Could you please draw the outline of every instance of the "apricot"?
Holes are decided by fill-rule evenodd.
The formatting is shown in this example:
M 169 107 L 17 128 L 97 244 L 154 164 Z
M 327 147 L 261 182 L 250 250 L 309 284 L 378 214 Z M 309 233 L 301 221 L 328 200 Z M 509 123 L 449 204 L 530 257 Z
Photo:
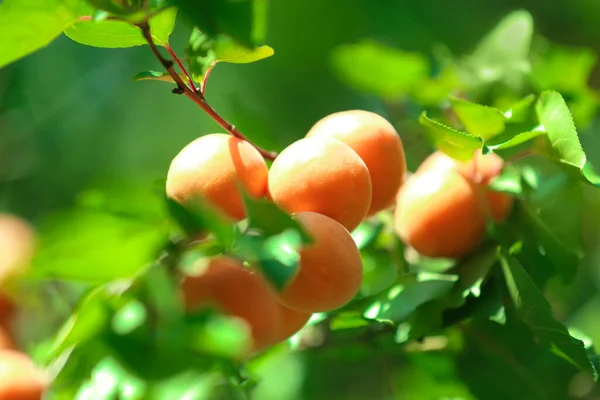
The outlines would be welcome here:
M 479 243 L 485 234 L 486 219 L 483 207 L 484 197 L 483 192 L 479 186 L 465 178 L 455 169 L 438 169 L 433 168 L 422 171 L 418 171 L 407 180 L 398 193 L 396 207 L 394 214 L 394 227 L 400 238 L 424 256 L 456 258 L 469 254 Z
M 315 212 L 300 212 L 292 215 L 305 229 L 312 238 L 313 242 L 300 249 L 300 258 L 298 270 L 282 290 L 276 291 L 276 295 L 281 304 L 294 310 L 308 313 L 332 311 L 348 303 L 359 291 L 362 279 L 362 262 L 359 250 L 348 231 L 339 223 L 333 219 Z
M 276 341 L 276 343 L 281 342 L 288 339 L 294 335 L 304 327 L 312 317 L 313 313 L 302 312 L 291 309 L 279 303 L 279 312 L 281 324 Z
M 1 350 L 12 349 L 16 349 L 16 345 L 15 344 L 12 336 L 10 332 L 9 331 L 9 327 L 0 325 L 0 352 Z
M 26 354 L 13 350 L 0 350 L 0 400 L 40 400 L 49 383 L 49 379 L 33 362 Z
M 368 168 L 358 154 L 347 145 L 337 140 L 329 138 L 314 137 L 300 139 L 284 149 L 274 161 L 269 171 L 268 182 L 269 196 L 276 205 L 290 213 L 310 211 L 325 215 L 340 223 L 349 231 L 354 230 L 366 216 L 371 204 L 372 186 Z
M 11 214 L 0 214 L 0 286 L 7 280 L 24 272 L 30 265 L 35 249 L 35 234 L 33 229 L 29 224 L 19 217 Z
M 330 137 L 341 141 L 353 149 L 365 163 L 369 171 L 372 184 L 372 201 L 367 215 L 372 215 L 388 207 L 393 201 L 403 181 L 406 170 L 406 161 L 402 140 L 391 123 L 381 116 L 372 112 L 361 110 L 349 110 L 331 114 L 318 121 L 309 131 L 305 137 Z
M 268 169 L 264 159 L 256 148 L 247 142 L 226 134 L 215 133 L 203 136 L 191 142 L 178 153 L 171 162 L 167 176 L 166 187 L 167 196 L 185 206 L 196 204 L 200 202 L 216 208 L 225 216 L 237 221 L 244 219 L 246 214 L 239 188 L 246 191 L 249 196 L 257 199 L 265 196 L 267 188 Z
M 217 256 L 204 260 L 206 263 L 197 275 L 187 275 L 181 283 L 181 288 L 185 308 L 191 312 L 207 307 L 214 307 L 226 314 L 238 318 L 246 323 L 248 327 L 253 340 L 253 347 L 250 351 L 262 348 L 275 342 L 279 333 L 280 326 L 279 313 L 279 306 L 269 287 L 260 276 L 245 268 L 242 263 L 233 258 L 226 256 Z
M 481 185 L 484 189 L 485 195 L 491 216 L 496 222 L 501 222 L 507 218 L 513 206 L 513 197 L 509 194 L 492 190 L 486 187 L 491 181 L 501 173 L 504 167 L 504 161 L 501 157 L 494 153 L 490 153 L 483 155 L 479 149 L 475 154 L 473 159 L 463 162 L 456 160 L 442 152 L 438 151 L 431 154 L 418 168 L 416 172 L 432 169 L 455 169 L 467 179 L 476 184 Z

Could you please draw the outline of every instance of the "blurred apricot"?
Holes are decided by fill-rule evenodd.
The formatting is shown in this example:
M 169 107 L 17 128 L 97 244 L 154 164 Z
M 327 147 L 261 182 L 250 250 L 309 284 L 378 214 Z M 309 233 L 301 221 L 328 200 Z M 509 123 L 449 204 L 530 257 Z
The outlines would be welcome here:
M 281 342 L 290 338 L 302 329 L 308 322 L 314 313 L 301 312 L 291 309 L 279 303 L 280 322 L 281 321 L 280 329 L 275 343 Z
M 284 149 L 274 161 L 269 171 L 268 182 L 269 195 L 273 202 L 289 213 L 308 211 L 320 213 L 336 220 L 350 231 L 356 228 L 367 214 L 371 203 L 372 189 L 370 176 L 367 167 L 358 154 L 347 145 L 335 139 L 317 137 L 300 139 Z
M 9 214 L 0 214 L 0 287 L 7 280 L 15 276 L 23 273 L 29 267 L 34 253 L 36 240 L 34 231 L 30 224 L 17 216 Z
M 13 317 L 16 311 L 16 306 L 13 301 L 4 294 L 0 293 L 0 324 L 4 323 Z
M 166 186 L 166 194 L 183 205 L 192 205 L 199 201 L 220 210 L 224 215 L 236 221 L 242 220 L 245 216 L 245 211 L 239 187 L 246 191 L 252 198 L 261 198 L 265 196 L 267 187 L 268 168 L 262 156 L 250 143 L 227 134 L 216 133 L 203 136 L 193 141 L 183 148 L 173 159 L 168 172 Z
M 281 291 L 275 291 L 279 301 L 285 306 L 297 311 L 308 313 L 332 311 L 350 302 L 358 292 L 362 281 L 362 262 L 359 250 L 348 231 L 339 223 L 333 219 L 321 214 L 313 212 L 300 212 L 293 215 L 306 230 L 309 235 L 313 238 L 313 242 L 300 250 L 300 264 L 296 274 Z
M 16 349 L 16 346 L 11 333 L 8 324 L 4 325 L 0 325 L 0 351 L 3 350 L 12 349 Z
M 459 161 L 451 157 L 440 151 L 433 152 L 419 167 L 417 172 L 432 169 L 455 169 L 467 179 L 474 183 L 485 187 L 496 177 L 501 173 L 504 167 L 504 161 L 501 157 L 494 153 L 483 154 L 479 149 L 471 160 L 464 162 Z M 495 221 L 500 222 L 507 218 L 513 206 L 513 197 L 509 194 L 502 192 L 492 190 L 486 187 L 484 191 L 486 196 L 490 214 Z
M 280 328 L 279 311 L 279 306 L 269 287 L 260 276 L 244 268 L 241 262 L 226 256 L 216 256 L 203 260 L 206 262 L 197 275 L 187 275 L 181 283 L 181 288 L 185 306 L 188 311 L 200 310 L 204 307 L 214 307 L 231 316 L 240 318 L 247 324 L 252 336 L 254 344 L 252 351 L 271 344 L 275 342 Z
M 0 400 L 41 400 L 44 392 L 49 384 L 49 379 L 43 371 L 38 368 L 26 354 L 12 350 L 0 350 Z
M 372 215 L 388 207 L 393 201 L 403 181 L 406 170 L 406 161 L 402 140 L 391 123 L 381 116 L 372 112 L 361 110 L 349 110 L 331 114 L 318 121 L 309 131 L 306 137 L 330 137 L 341 141 L 353 149 L 365 163 L 369 171 L 372 184 L 372 201 L 367 215 Z
M 394 214 L 394 223 L 395 229 L 401 239 L 424 256 L 456 258 L 466 255 L 473 250 L 479 244 L 485 233 L 486 218 L 482 204 L 484 194 L 480 186 L 466 179 L 454 169 L 438 169 L 433 168 L 418 171 L 407 180 L 398 193 L 396 207 Z

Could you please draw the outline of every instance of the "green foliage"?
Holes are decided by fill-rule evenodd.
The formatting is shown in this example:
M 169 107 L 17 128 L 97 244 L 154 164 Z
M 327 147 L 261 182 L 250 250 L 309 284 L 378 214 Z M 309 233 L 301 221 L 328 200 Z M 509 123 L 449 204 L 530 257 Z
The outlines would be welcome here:
M 267 5 L 267 0 L 217 0 L 211 1 L 171 0 L 195 26 L 207 35 L 214 38 L 222 34 L 230 37 L 244 46 L 252 48 L 264 40 Z
M 482 148 L 484 142 L 482 138 L 477 136 L 467 134 L 454 129 L 440 122 L 431 119 L 423 112 L 419 118 L 419 123 L 425 127 L 425 130 L 430 140 L 436 148 L 456 159 L 461 160 L 467 160 L 471 159 L 475 151 Z
M 411 93 L 420 89 L 420 84 L 428 78 L 430 67 L 426 58 L 420 54 L 410 53 L 387 47 L 371 40 L 365 40 L 355 44 L 340 46 L 332 53 L 332 65 L 344 82 L 364 92 L 374 94 L 386 99 L 393 99 L 404 93 Z
M 0 68 L 30 54 L 46 46 L 55 39 L 66 29 L 76 22 L 79 17 L 89 12 L 89 8 L 84 0 L 7 0 L 0 4 L 0 40 L 4 43 L 0 56 Z
M 220 62 L 231 63 L 251 63 L 271 56 L 275 53 L 272 48 L 266 45 L 255 47 L 248 47 L 239 43 L 225 35 L 210 36 L 196 28 L 192 33 L 189 40 L 189 44 L 186 48 L 186 52 L 189 58 L 190 70 L 194 80 L 199 81 L 201 80 L 209 68 Z
M 520 9 L 505 16 L 468 54 L 457 57 L 437 51 L 434 57 L 365 39 L 339 45 L 330 53 L 330 66 L 341 82 L 365 95 L 398 127 L 404 143 L 439 150 L 461 161 L 470 160 L 477 150 L 497 153 L 507 162 L 502 174 L 489 184 L 493 189 L 513 194 L 515 203 L 506 222 L 489 222 L 484 239 L 472 253 L 460 259 L 427 259 L 402 243 L 394 230 L 392 209 L 365 219 L 351 234 L 363 258 L 363 279 L 358 296 L 340 309 L 313 315 L 309 323 L 289 340 L 247 356 L 251 336 L 246 325 L 211 305 L 193 312 L 184 309 L 179 286 L 182 276 L 203 265 L 207 258 L 221 253 L 236 258 L 279 291 L 298 273 L 301 250 L 313 241 L 296 219 L 265 199 L 257 200 L 242 193 L 247 219 L 233 222 L 204 202 L 183 205 L 158 193 L 144 193 L 132 188 L 84 191 L 72 207 L 39 220 L 39 250 L 23 282 L 52 288 L 56 281 L 86 289 L 75 306 L 63 298 L 61 328 L 43 344 L 31 343 L 29 353 L 44 361 L 53 377 L 49 399 L 255 398 L 259 399 L 350 398 L 572 399 L 578 378 L 588 385 L 589 398 L 596 394 L 598 359 L 592 339 L 575 329 L 570 308 L 588 300 L 574 296 L 566 306 L 553 297 L 595 274 L 583 268 L 596 264 L 597 228 L 588 226 L 598 208 L 589 191 L 597 191 L 600 179 L 590 160 L 593 154 L 581 132 L 596 116 L 599 95 L 587 85 L 598 57 L 590 49 L 561 47 L 535 36 L 533 17 Z M 123 48 L 148 44 L 137 25 L 148 21 L 153 42 L 160 48 L 164 70 L 139 72 L 133 79 L 172 82 L 175 72 L 187 86 L 207 80 L 207 72 L 219 63 L 252 63 L 276 54 L 265 42 L 267 0 L 88 0 L 5 0 L 0 6 L 0 67 L 41 49 L 63 32 L 72 40 L 92 47 Z M 190 24 L 191 35 L 185 49 L 186 59 L 177 60 L 169 43 L 178 16 Z M 207 104 L 201 92 L 195 102 Z M 61 286 L 52 295 L 61 298 Z
M 507 283 L 507 287 L 517 313 L 521 320 L 531 328 L 533 333 L 541 342 L 549 347 L 556 354 L 570 362 L 577 368 L 592 372 L 592 367 L 582 342 L 572 337 L 566 327 L 553 318 L 551 309 L 543 295 L 520 264 L 507 251 L 503 250 L 500 257 L 505 278 Z
M 85 21 L 79 22 L 65 30 L 65 34 L 71 39 L 79 43 L 90 46 L 108 48 L 124 48 L 148 44 L 139 28 L 126 21 L 110 20 L 103 20 L 101 21 Z M 169 37 L 173 31 L 177 12 L 176 8 L 170 8 L 160 12 L 149 20 L 152 36 L 155 43 L 160 46 L 167 46 Z

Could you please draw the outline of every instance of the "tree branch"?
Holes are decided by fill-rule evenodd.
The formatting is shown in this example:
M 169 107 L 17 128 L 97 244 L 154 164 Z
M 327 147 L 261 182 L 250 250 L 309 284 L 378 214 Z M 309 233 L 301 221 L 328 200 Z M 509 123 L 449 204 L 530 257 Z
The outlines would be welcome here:
M 177 85 L 177 89 L 174 89 L 174 93 L 184 94 L 193 101 L 205 112 L 231 135 L 242 140 L 246 141 L 255 147 L 265 159 L 273 160 L 277 157 L 277 153 L 268 151 L 259 147 L 246 138 L 235 126 L 227 121 L 212 108 L 207 102 L 203 94 L 199 92 L 197 93 L 188 86 L 174 69 L 174 60 L 169 60 L 162 56 L 153 40 L 148 22 L 143 22 L 137 25 L 141 30 L 153 53 L 157 59 L 168 72 Z

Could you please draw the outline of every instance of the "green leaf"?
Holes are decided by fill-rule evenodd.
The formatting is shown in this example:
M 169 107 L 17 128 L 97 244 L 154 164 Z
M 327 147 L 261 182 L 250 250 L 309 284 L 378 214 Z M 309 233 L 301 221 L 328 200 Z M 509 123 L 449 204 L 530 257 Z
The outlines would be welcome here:
M 533 107 L 532 107 L 537 97 L 533 94 L 530 94 L 510 106 L 510 107 L 504 114 L 508 123 L 522 123 L 528 121 L 530 118 L 532 113 Z
M 583 343 L 571 336 L 567 328 L 553 317 L 551 307 L 542 293 L 516 259 L 505 250 L 500 248 L 499 254 L 509 292 L 520 319 L 532 330 L 535 335 L 555 353 L 579 369 L 593 372 L 592 366 L 587 356 Z
M 558 92 L 552 91 L 544 91 L 538 99 L 536 106 L 536 110 L 540 123 L 544 126 L 553 148 L 557 151 L 561 162 L 574 166 L 581 169 L 586 164 L 586 156 L 581 146 L 575 126 L 569 110 L 563 98 Z
M 504 131 L 505 125 L 505 118 L 503 113 L 499 109 L 474 103 L 457 97 L 451 96 L 450 103 L 454 111 L 465 127 L 467 132 L 473 135 L 479 136 L 486 140 L 495 136 Z
M 172 3 L 178 7 L 182 15 L 186 17 L 205 34 L 213 38 L 222 35 L 228 36 L 245 46 L 251 48 L 261 43 L 265 38 L 267 5 L 266 0 L 218 0 L 206 1 L 184 0 L 173 0 Z
M 534 129 L 526 132 L 519 133 L 513 136 L 507 135 L 507 138 L 503 135 L 497 137 L 490 143 L 486 143 L 486 147 L 492 151 L 503 150 L 509 149 L 520 145 L 529 141 L 539 136 L 547 134 L 543 126 L 539 126 Z
M 85 45 L 104 48 L 126 48 L 148 44 L 147 43 L 140 29 L 131 23 L 123 21 L 108 20 L 104 20 L 99 22 L 91 21 L 83 21 L 77 23 L 64 32 L 72 40 Z M 177 12 L 176 8 L 169 8 L 152 17 L 149 21 L 152 37 L 156 45 L 163 46 L 167 46 L 170 35 L 173 31 Z
M 571 247 L 567 247 L 563 242 L 559 240 L 545 223 L 530 209 L 523 205 L 521 207 L 524 219 L 531 227 L 538 241 L 538 245 L 548 257 L 551 262 L 556 268 L 565 283 L 571 282 L 575 276 L 577 272 L 580 260 L 578 256 Z
M 251 235 L 245 235 L 238 239 L 232 250 L 232 254 L 258 267 L 261 272 L 274 287 L 279 290 L 283 289 L 286 285 L 296 274 L 299 266 L 300 256 L 299 252 L 303 244 L 302 236 L 298 230 L 294 229 L 287 229 L 281 233 L 267 237 L 263 237 Z
M 419 118 L 419 123 L 425 127 L 425 131 L 435 147 L 439 150 L 458 160 L 466 161 L 472 158 L 475 151 L 483 147 L 483 140 L 481 137 L 470 135 L 466 133 L 458 131 L 440 122 L 431 119 L 427 117 L 426 112 L 423 112 Z
M 451 275 L 422 273 L 405 278 L 404 282 L 392 288 L 386 300 L 376 302 L 365 312 L 364 316 L 369 319 L 388 320 L 398 323 L 404 321 L 410 317 L 419 306 L 431 300 L 436 299 L 446 294 L 453 288 L 459 276 Z
M 0 4 L 0 43 L 2 43 L 2 51 L 0 51 L 0 68 L 28 55 L 48 45 L 66 29 L 77 22 L 78 18 L 91 10 L 86 2 L 78 0 L 6 0 Z
M 168 72 L 152 71 L 144 71 L 134 75 L 133 80 L 136 81 L 148 80 L 155 81 L 160 81 L 165 82 L 174 83 L 174 80 Z M 188 79 L 186 75 L 180 72 L 179 77 L 186 83 L 188 83 Z
M 342 81 L 360 91 L 376 95 L 386 99 L 393 99 L 406 94 L 414 89 L 418 91 L 422 82 L 429 78 L 430 68 L 428 61 L 422 54 L 406 52 L 398 49 L 391 48 L 371 40 L 364 40 L 357 43 L 339 46 L 332 52 L 331 57 L 332 66 L 335 72 Z
M 255 229 L 267 236 L 277 235 L 289 229 L 296 230 L 302 238 L 305 245 L 312 242 L 311 238 L 305 231 L 297 220 L 281 209 L 273 203 L 265 199 L 256 200 L 251 198 L 243 191 L 241 191 L 247 215 L 248 229 Z
M 175 200 L 165 197 L 167 204 L 167 208 L 171 216 L 178 224 L 188 236 L 193 238 L 211 233 L 212 232 L 223 246 L 228 247 L 233 243 L 236 235 L 236 228 L 234 224 L 213 207 L 207 203 L 197 199 L 194 204 L 189 204 L 184 207 Z
M 530 68 L 528 59 L 533 33 L 533 18 L 527 11 L 519 10 L 510 13 L 500 21 L 492 31 L 482 39 L 473 52 L 465 61 L 467 70 L 472 73 L 472 84 L 484 84 L 503 81 L 513 87 L 518 87 L 521 83 L 523 78 Z
M 538 90 L 553 90 L 570 93 L 578 91 L 587 88 L 589 78 L 593 69 L 597 62 L 597 56 L 593 50 L 589 48 L 581 48 L 567 47 L 552 43 L 548 47 L 532 64 L 531 81 Z
M 59 214 L 47 219 L 42 225 L 39 249 L 34 260 L 33 276 L 45 278 L 57 278 L 69 280 L 80 280 L 88 282 L 104 282 L 116 279 L 131 277 L 145 265 L 154 260 L 159 250 L 167 240 L 169 233 L 166 226 L 160 227 L 153 222 L 142 221 L 104 213 L 79 210 Z
M 76 345 L 80 346 L 91 340 L 101 332 L 103 331 L 108 323 L 110 316 L 103 303 L 103 297 L 105 292 L 103 287 L 99 287 L 86 294 L 79 303 L 70 317 L 61 328 L 56 337 L 50 352 L 50 357 L 54 358 L 70 347 Z
M 271 56 L 275 53 L 271 47 L 264 45 L 256 47 L 249 47 L 238 42 L 225 35 L 221 35 L 211 36 L 195 28 L 190 37 L 188 45 L 185 50 L 188 56 L 190 65 L 190 70 L 195 80 L 200 81 L 208 69 L 220 62 L 231 63 L 251 63 Z
M 264 45 L 252 48 L 243 46 L 226 36 L 222 36 L 215 42 L 214 50 L 216 58 L 216 62 L 235 63 L 239 63 L 239 64 L 255 62 L 269 57 L 274 54 L 274 50 L 270 46 Z

